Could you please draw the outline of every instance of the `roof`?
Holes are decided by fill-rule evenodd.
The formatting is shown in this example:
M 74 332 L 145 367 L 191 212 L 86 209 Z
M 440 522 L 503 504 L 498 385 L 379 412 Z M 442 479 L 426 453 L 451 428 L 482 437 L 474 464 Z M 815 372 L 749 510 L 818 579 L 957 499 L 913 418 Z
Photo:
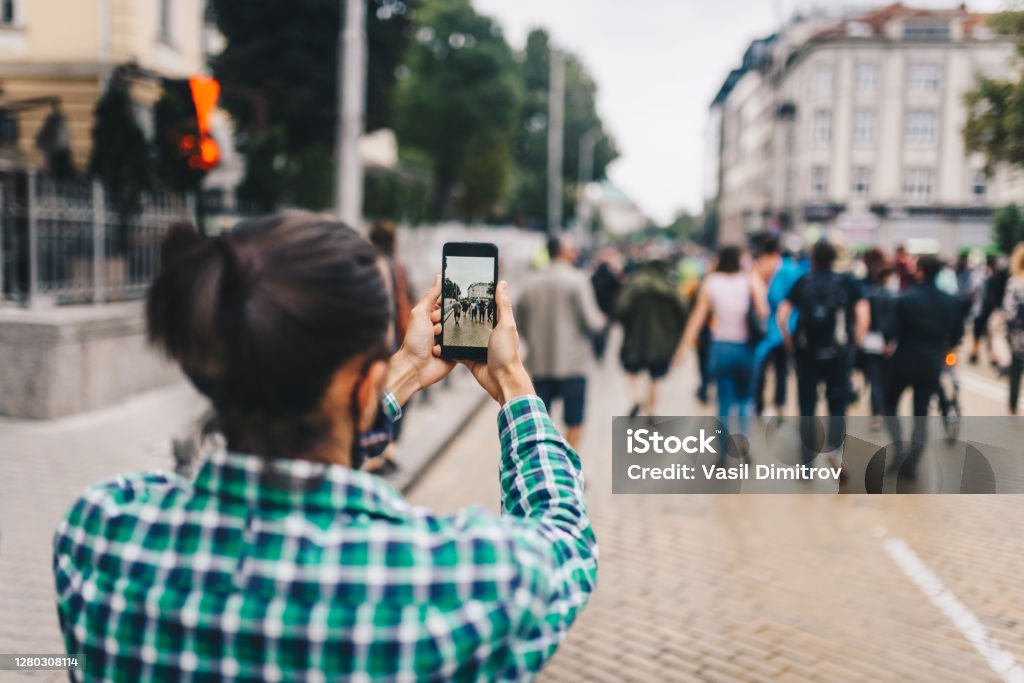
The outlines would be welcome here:
M 813 39 L 824 39 L 847 35 L 847 26 L 851 23 L 866 25 L 874 36 L 883 35 L 887 24 L 893 20 L 904 19 L 936 19 L 947 20 L 959 18 L 963 20 L 965 35 L 972 36 L 977 28 L 989 18 L 990 14 L 969 11 L 965 3 L 950 9 L 932 9 L 911 7 L 897 2 L 861 15 L 850 17 L 834 26 L 819 33 Z

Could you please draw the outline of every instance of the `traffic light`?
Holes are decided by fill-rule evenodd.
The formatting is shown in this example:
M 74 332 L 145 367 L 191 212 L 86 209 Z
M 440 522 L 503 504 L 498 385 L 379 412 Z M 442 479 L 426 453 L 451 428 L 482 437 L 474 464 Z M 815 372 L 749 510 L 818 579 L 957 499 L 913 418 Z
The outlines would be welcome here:
M 207 171 L 216 166 L 220 159 L 220 148 L 210 133 L 211 119 L 216 107 L 220 92 L 220 83 L 214 79 L 206 76 L 193 76 L 188 81 L 191 98 L 195 111 L 197 127 L 197 135 L 188 134 L 182 135 L 179 140 L 179 150 L 186 159 L 189 167 L 198 170 Z

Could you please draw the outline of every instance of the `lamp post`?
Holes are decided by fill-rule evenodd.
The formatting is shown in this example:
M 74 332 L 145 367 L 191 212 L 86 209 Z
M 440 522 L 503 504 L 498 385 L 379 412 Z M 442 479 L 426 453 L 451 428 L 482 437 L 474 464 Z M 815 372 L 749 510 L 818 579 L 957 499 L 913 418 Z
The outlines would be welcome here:
M 553 236 L 562 231 L 562 170 L 564 150 L 565 65 L 565 57 L 561 50 L 552 45 L 550 49 L 550 73 L 549 96 L 548 137 L 548 233 Z
M 359 148 L 359 143 L 364 127 L 364 116 L 367 60 L 365 27 L 366 15 L 366 0 L 339 0 L 341 13 L 339 28 L 337 65 L 338 123 L 336 139 L 337 172 L 335 202 L 337 215 L 342 222 L 357 230 L 361 227 L 363 192 L 363 171 Z

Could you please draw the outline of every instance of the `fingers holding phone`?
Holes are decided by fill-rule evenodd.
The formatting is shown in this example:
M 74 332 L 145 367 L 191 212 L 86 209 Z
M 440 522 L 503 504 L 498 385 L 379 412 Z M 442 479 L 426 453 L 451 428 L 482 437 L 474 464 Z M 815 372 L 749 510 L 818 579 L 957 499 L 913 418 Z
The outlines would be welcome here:
M 486 361 L 462 360 L 486 391 L 501 404 L 519 396 L 535 393 L 532 382 L 521 360 L 519 338 L 507 281 L 498 283 L 495 292 L 495 299 L 497 310 L 497 321 L 489 340 Z

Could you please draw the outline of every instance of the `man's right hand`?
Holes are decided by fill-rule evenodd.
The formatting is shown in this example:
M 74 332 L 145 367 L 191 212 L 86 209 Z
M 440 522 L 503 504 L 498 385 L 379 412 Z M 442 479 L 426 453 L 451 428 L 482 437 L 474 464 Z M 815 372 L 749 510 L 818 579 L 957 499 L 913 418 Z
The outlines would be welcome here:
M 513 312 L 513 307 L 508 294 L 508 283 L 502 280 L 496 288 L 495 296 L 498 320 L 490 336 L 488 347 L 488 357 L 486 363 L 466 360 L 460 361 L 469 369 L 480 384 L 498 403 L 503 405 L 512 399 L 520 396 L 534 394 L 535 390 L 522 362 L 519 350 L 519 338 Z

